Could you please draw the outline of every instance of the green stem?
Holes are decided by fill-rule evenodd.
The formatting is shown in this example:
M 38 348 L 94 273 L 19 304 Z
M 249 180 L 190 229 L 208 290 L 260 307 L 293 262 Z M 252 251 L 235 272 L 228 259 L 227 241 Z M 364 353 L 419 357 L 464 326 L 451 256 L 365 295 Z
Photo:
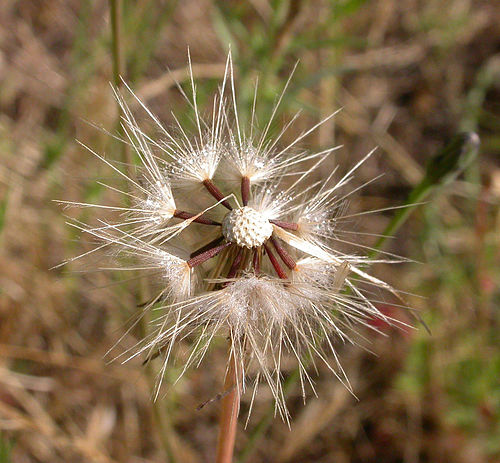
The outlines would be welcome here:
M 121 90 L 123 84 L 122 80 L 125 76 L 125 72 L 123 54 L 122 15 L 122 0 L 109 0 L 112 43 L 113 83 L 117 90 Z M 122 162 L 126 163 L 129 167 L 129 169 L 132 169 L 132 158 L 128 143 L 121 143 L 121 154 Z M 121 125 L 121 120 L 123 116 L 123 112 L 119 104 L 117 104 L 118 112 L 117 130 L 121 138 L 125 134 Z
M 121 43 L 122 29 L 121 21 L 122 15 L 122 0 L 109 0 L 110 8 L 110 14 L 112 38 L 113 75 L 114 86 L 121 87 L 120 77 L 123 73 L 123 59 Z
M 122 10 L 122 0 L 109 0 L 112 44 L 113 83 L 118 91 L 123 87 L 122 77 L 123 79 L 125 74 L 123 55 L 122 24 L 123 15 Z M 175 462 L 174 442 L 173 441 L 175 435 L 171 424 L 168 419 L 161 401 L 154 401 L 152 404 L 153 418 L 157 426 L 160 441 L 167 457 L 167 461 L 171 462 Z M 131 153 L 128 144 L 121 142 L 121 160 L 129 166 L 129 176 L 132 180 L 134 176 L 132 168 L 132 162 Z M 138 327 L 138 337 L 143 340 L 147 336 L 149 321 L 148 313 L 144 313 L 141 317 Z M 155 373 L 148 363 L 145 373 L 152 391 L 155 386 Z M 124 133 L 121 123 L 123 112 L 117 101 L 118 116 L 117 129 L 120 136 L 123 137 Z M 145 287 L 145 282 L 141 279 L 139 290 L 139 296 L 137 301 L 146 300 L 144 296 L 147 291 Z

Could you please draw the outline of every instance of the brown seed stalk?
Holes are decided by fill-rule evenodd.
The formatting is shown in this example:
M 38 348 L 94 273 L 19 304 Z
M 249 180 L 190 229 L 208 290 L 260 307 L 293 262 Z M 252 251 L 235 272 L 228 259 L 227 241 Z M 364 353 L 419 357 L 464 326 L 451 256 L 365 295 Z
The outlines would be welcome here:
M 190 258 L 191 258 L 195 257 L 212 248 L 218 245 L 222 242 L 224 238 L 223 236 L 219 236 L 210 242 L 204 245 L 190 254 Z
M 246 176 L 242 178 L 241 183 L 241 191 L 242 201 L 244 206 L 247 206 L 250 196 L 250 181 L 249 177 Z
M 252 263 L 255 275 L 259 275 L 260 274 L 261 260 L 261 247 L 254 249 L 253 259 Z
M 240 404 L 242 373 L 235 359 L 234 354 L 230 348 L 231 353 L 229 361 L 229 365 L 224 384 L 224 397 L 221 402 L 221 411 L 219 421 L 219 432 L 216 457 L 216 463 L 231 463 L 233 460 L 234 447 L 236 438 L 238 419 Z
M 219 226 L 222 224 L 221 223 L 205 217 L 202 215 L 193 220 L 193 223 L 194 222 L 207 225 L 212 225 Z M 197 215 L 197 214 L 192 213 L 184 211 L 176 210 L 175 211 L 173 215 L 176 218 L 182 219 L 184 220 L 191 219 Z
M 240 267 L 243 258 L 244 248 L 240 247 L 236 256 L 227 275 L 227 279 L 231 279 L 235 277 Z
M 204 262 L 214 257 L 226 248 L 233 244 L 229 242 L 225 242 L 217 246 L 215 246 L 203 252 L 192 258 L 187 261 L 188 266 L 192 268 L 203 263 Z
M 298 230 L 299 226 L 298 224 L 293 222 L 289 222 L 277 220 L 270 220 L 271 223 L 280 227 L 281 228 L 289 230 L 296 231 Z
M 288 277 L 286 273 L 281 266 L 271 250 L 268 244 L 264 242 L 264 247 L 271 263 L 279 278 L 284 279 L 288 279 Z
M 292 270 L 296 268 L 296 263 L 295 261 L 281 243 L 280 240 L 273 235 L 270 239 L 275 249 L 282 260 L 288 268 Z
M 227 209 L 232 210 L 232 208 L 228 201 L 224 199 L 225 197 L 223 194 L 213 182 L 209 179 L 204 179 L 203 184 L 208 191 L 213 197 L 219 201 L 221 201 L 221 204 L 227 208 Z

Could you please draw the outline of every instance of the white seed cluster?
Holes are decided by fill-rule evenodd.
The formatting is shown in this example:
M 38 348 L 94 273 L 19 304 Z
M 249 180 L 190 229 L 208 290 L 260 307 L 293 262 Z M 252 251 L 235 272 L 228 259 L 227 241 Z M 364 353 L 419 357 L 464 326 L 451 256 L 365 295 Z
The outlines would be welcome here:
M 262 245 L 271 235 L 273 231 L 273 226 L 264 216 L 251 207 L 245 206 L 238 209 L 234 209 L 227 213 L 222 222 L 222 232 L 227 241 L 234 243 L 241 247 L 254 248 Z
M 160 274 L 160 292 L 140 311 L 155 310 L 161 302 L 161 313 L 154 317 L 151 330 L 130 357 L 165 352 L 154 399 L 160 392 L 161 381 L 177 344 L 188 337 L 193 340 L 181 346 L 182 375 L 187 368 L 199 364 L 216 335 L 230 336 L 229 366 L 234 362 L 241 392 L 252 388 L 251 411 L 260 377 L 267 382 L 282 418 L 288 421 L 282 377 L 282 360 L 289 354 L 297 358 L 302 394 L 305 400 L 307 383 L 314 390 L 314 383 L 302 360 L 315 354 L 349 388 L 349 382 L 341 365 L 333 340 L 350 341 L 350 331 L 357 323 L 370 327 L 370 320 L 378 319 L 391 322 L 370 298 L 381 289 L 401 298 L 387 283 L 365 273 L 369 263 L 385 261 L 339 250 L 337 245 L 351 243 L 355 251 L 361 245 L 352 231 L 341 229 L 346 219 L 363 215 L 367 212 L 344 214 L 344 200 L 360 187 L 347 192 L 343 188 L 354 178 L 354 173 L 371 154 L 358 162 L 335 184 L 330 176 L 318 182 L 320 170 L 335 148 L 312 154 L 296 147 L 305 137 L 330 119 L 332 114 L 293 140 L 287 131 L 294 119 L 285 125 L 275 140 L 267 136 L 278 108 L 274 107 L 261 135 L 254 134 L 253 121 L 247 133 L 238 122 L 231 55 L 228 55 L 224 79 L 213 101 L 213 112 L 207 121 L 200 117 L 196 100 L 196 84 L 191 82 L 193 100 L 189 102 L 199 131 L 190 136 L 175 118 L 178 127 L 170 133 L 133 93 L 135 100 L 151 118 L 162 137 L 151 138 L 140 128 L 121 94 L 114 91 L 123 115 L 126 141 L 140 160 L 141 182 L 128 178 L 133 190 L 122 191 L 122 181 L 109 189 L 135 199 L 129 207 L 72 203 L 82 207 L 108 208 L 124 216 L 117 222 L 98 221 L 97 226 L 74 223 L 77 228 L 104 243 L 92 251 L 110 246 L 114 253 L 126 257 L 125 271 L 149 270 L 151 276 Z M 219 225 L 219 213 L 232 202 L 216 203 L 238 195 L 240 190 L 245 206 L 228 211 Z M 193 255 L 191 244 L 207 240 L 209 228 L 219 237 Z M 263 253 L 259 249 L 274 234 L 279 240 Z M 87 148 L 119 174 L 121 168 Z M 207 189 L 203 197 L 193 198 L 194 192 Z M 87 251 L 69 261 L 89 255 L 91 251 Z M 216 184 L 223 181 L 222 194 Z M 392 254 L 387 262 L 398 262 Z M 288 146 L 278 148 L 285 138 Z M 137 267 L 128 262 L 138 259 Z M 213 212 L 217 221 L 208 219 Z M 209 260 L 213 265 L 200 265 Z M 217 244 L 223 237 L 227 243 Z

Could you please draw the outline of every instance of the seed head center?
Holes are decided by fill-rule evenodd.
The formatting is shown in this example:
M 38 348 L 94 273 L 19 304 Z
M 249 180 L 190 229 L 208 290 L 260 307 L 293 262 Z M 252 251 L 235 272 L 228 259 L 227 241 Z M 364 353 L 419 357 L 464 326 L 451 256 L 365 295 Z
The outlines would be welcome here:
M 272 235 L 273 230 L 273 226 L 264 216 L 254 209 L 247 206 L 238 209 L 234 209 L 227 213 L 222 222 L 222 233 L 226 240 L 242 247 L 252 248 L 260 246 Z

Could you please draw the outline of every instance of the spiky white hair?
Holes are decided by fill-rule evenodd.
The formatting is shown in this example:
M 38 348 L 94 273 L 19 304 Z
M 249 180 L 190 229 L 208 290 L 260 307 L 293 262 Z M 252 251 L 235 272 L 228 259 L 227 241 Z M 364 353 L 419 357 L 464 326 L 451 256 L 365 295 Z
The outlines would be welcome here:
M 237 387 L 246 390 L 250 372 L 254 372 L 252 404 L 260 378 L 267 382 L 276 400 L 277 410 L 284 419 L 289 419 L 281 381 L 283 356 L 292 355 L 298 363 L 304 399 L 307 383 L 315 390 L 308 371 L 308 364 L 318 358 L 350 389 L 335 348 L 336 340 L 351 342 L 356 324 L 371 327 L 370 318 L 381 318 L 392 323 L 370 299 L 371 291 L 360 289 L 358 282 L 397 294 L 388 284 L 368 273 L 367 266 L 375 261 L 355 253 L 347 254 L 340 250 L 339 244 L 362 245 L 345 237 L 342 230 L 345 199 L 360 188 L 345 192 L 355 172 L 369 157 L 371 152 L 335 183 L 336 169 L 320 182 L 311 182 L 310 178 L 338 147 L 314 153 L 296 151 L 296 145 L 334 114 L 303 133 L 286 146 L 279 148 L 281 137 L 294 121 L 295 116 L 275 138 L 269 141 L 269 131 L 282 99 L 282 93 L 260 137 L 254 133 L 255 99 L 252 111 L 252 121 L 248 134 L 239 125 L 232 62 L 229 53 L 223 82 L 214 102 L 212 119 L 206 122 L 200 115 L 197 105 L 195 84 L 191 74 L 192 106 L 195 118 L 195 134 L 192 138 L 175 118 L 174 130 L 165 128 L 154 114 L 127 88 L 159 129 L 160 138 L 151 137 L 141 130 L 121 93 L 114 92 L 123 112 L 123 129 L 128 143 L 140 159 L 140 179 L 130 178 L 109 160 L 90 150 L 119 174 L 129 180 L 130 192 L 111 187 L 133 201 L 132 206 L 120 207 L 70 203 L 79 206 L 115 209 L 125 216 L 121 222 L 109 223 L 102 221 L 97 228 L 78 223 L 75 227 L 103 241 L 98 250 L 108 246 L 140 262 L 126 269 L 151 270 L 161 274 L 163 285 L 160 295 L 148 307 L 158 312 L 150 334 L 140 342 L 132 356 L 164 353 L 159 384 L 177 343 L 195 337 L 182 371 L 201 362 L 216 334 L 230 336 L 231 356 L 239 373 Z M 198 212 L 177 209 L 179 204 L 198 204 L 194 195 L 185 192 L 193 184 L 204 188 L 212 203 Z M 231 234 L 222 228 L 222 207 L 239 210 L 244 219 L 231 221 Z M 207 226 L 217 231 L 209 240 L 204 232 Z M 230 105 L 226 104 L 226 86 L 230 87 Z M 196 250 L 190 246 L 195 242 L 205 245 Z M 399 261 L 391 255 L 387 262 Z

